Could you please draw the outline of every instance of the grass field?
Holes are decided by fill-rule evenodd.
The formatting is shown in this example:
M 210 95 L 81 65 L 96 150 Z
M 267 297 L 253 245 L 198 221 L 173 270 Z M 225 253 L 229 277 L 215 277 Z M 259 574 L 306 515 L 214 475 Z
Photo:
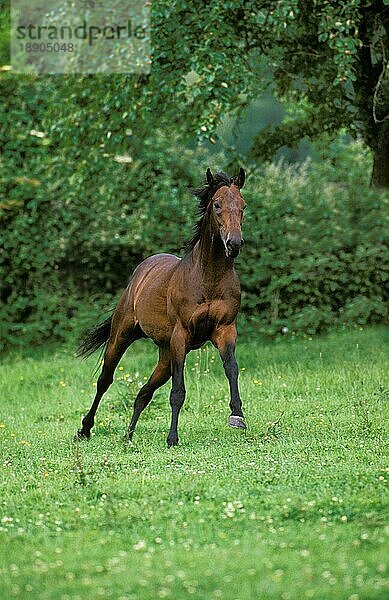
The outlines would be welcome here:
M 212 346 L 190 354 L 186 369 L 187 397 L 180 421 L 180 446 L 170 450 L 165 447 L 170 415 L 167 384 L 142 416 L 132 444 L 126 447 L 122 440 L 136 390 L 152 368 L 156 358 L 155 348 L 145 340 L 134 345 L 124 358 L 113 384 L 101 405 L 91 441 L 74 444 L 70 441 L 92 400 L 96 378 L 92 376 L 94 361 L 78 362 L 68 348 L 37 349 L 5 356 L 1 372 L 0 436 L 2 460 L 0 543 L 0 598 L 69 599 L 104 598 L 141 600 L 158 598 L 229 599 L 381 599 L 389 597 L 385 568 L 388 529 L 387 490 L 388 469 L 385 426 L 388 415 L 388 333 L 383 328 L 337 332 L 322 338 L 291 340 L 270 344 L 240 341 L 237 354 L 240 367 L 240 384 L 248 425 L 247 433 L 226 427 L 228 413 L 227 382 Z

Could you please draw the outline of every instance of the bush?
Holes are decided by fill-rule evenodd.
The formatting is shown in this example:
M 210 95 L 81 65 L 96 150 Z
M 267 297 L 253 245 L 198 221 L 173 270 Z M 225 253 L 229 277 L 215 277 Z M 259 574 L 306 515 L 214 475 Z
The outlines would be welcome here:
M 389 194 L 379 193 L 369 188 L 367 181 L 361 181 L 361 172 L 368 173 L 366 159 L 361 170 L 364 149 L 357 144 L 350 146 L 350 153 L 344 156 L 344 148 L 334 163 L 307 163 L 299 169 L 277 165 L 268 165 L 261 177 L 249 179 L 246 197 L 249 206 L 245 231 L 247 243 L 239 268 L 244 290 L 243 311 L 256 316 L 263 333 L 274 335 L 284 328 L 311 334 L 325 330 L 334 325 L 343 324 L 382 322 L 387 316 L 388 288 L 388 214 Z
M 148 254 L 160 251 L 179 252 L 183 242 L 182 230 L 189 232 L 185 222 L 194 218 L 195 207 L 188 197 L 186 206 L 180 199 L 185 196 L 187 185 L 194 185 L 195 156 L 201 161 L 201 156 L 179 145 L 176 139 L 169 139 L 157 132 L 142 139 L 140 131 L 130 137 L 123 133 L 124 142 L 107 151 L 96 145 L 86 151 L 82 144 L 67 146 L 47 118 L 48 104 L 54 92 L 45 79 L 14 76 L 7 72 L 0 79 L 0 99 L 8 109 L 0 122 L 0 140 L 2 148 L 0 186 L 0 216 L 2 223 L 2 241 L 0 255 L 0 266 L 2 282 L 0 316 L 2 325 L 1 346 L 64 339 L 75 326 L 74 317 L 79 314 L 81 305 L 87 305 L 94 315 L 103 305 L 111 304 L 113 295 L 123 288 L 136 265 Z M 186 207 L 192 209 L 190 218 L 186 213 Z
M 55 95 L 56 80 L 13 76 L 5 72 L 0 79 L 0 99 L 7 108 L 0 123 L 0 139 L 2 147 L 0 186 L 0 216 L 2 220 L 2 250 L 0 254 L 2 346 L 64 339 L 77 325 L 81 313 L 84 324 L 89 313 L 92 321 L 125 285 L 134 267 L 146 256 L 159 252 L 180 253 L 195 221 L 196 205 L 185 187 L 200 183 L 208 163 L 215 171 L 226 163 L 223 157 L 209 157 L 205 151 L 187 149 L 173 135 L 137 130 L 127 132 L 118 125 L 114 136 L 104 145 L 93 141 L 98 124 L 71 140 L 52 117 L 48 106 Z M 247 243 L 237 265 L 243 288 L 243 312 L 254 320 L 256 331 L 274 336 L 284 328 L 297 332 L 316 333 L 341 323 L 360 324 L 383 321 L 387 316 L 388 286 L 388 194 L 374 192 L 368 186 L 369 157 L 361 144 L 346 145 L 339 141 L 330 147 L 327 161 L 306 164 L 301 169 L 271 164 L 264 167 L 261 173 L 249 173 L 244 195 L 248 205 L 244 234 Z

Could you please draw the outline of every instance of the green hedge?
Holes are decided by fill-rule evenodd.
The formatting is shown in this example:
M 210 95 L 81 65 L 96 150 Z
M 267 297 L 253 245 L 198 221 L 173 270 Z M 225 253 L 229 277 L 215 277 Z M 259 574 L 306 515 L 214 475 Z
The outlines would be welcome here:
M 63 144 L 57 123 L 51 123 L 48 117 L 48 105 L 55 94 L 55 79 L 16 77 L 9 73 L 0 74 L 0 100 L 7 109 L 0 119 L 0 210 L 1 228 L 0 261 L 1 293 L 0 317 L 1 323 L 1 346 L 64 339 L 72 329 L 79 328 L 78 319 L 81 313 L 84 321 L 98 317 L 101 305 L 107 304 L 115 293 L 123 287 L 136 264 L 148 253 L 166 248 L 178 252 L 182 243 L 181 231 L 187 219 L 181 199 L 186 194 L 186 186 L 196 183 L 194 172 L 201 155 L 180 146 L 175 139 L 168 140 L 157 132 L 144 137 L 137 131 L 130 137 L 123 132 L 123 143 L 107 152 L 98 145 L 89 146 Z M 147 228 L 151 228 L 153 238 L 148 237 Z M 151 209 L 154 215 L 149 223 Z M 191 206 L 193 216 L 196 208 Z
M 248 213 L 246 232 L 247 243 L 239 269 L 245 292 L 243 310 L 250 315 L 256 315 L 262 332 L 271 335 L 287 330 L 312 334 L 340 324 L 362 324 L 386 321 L 388 309 L 388 266 L 389 196 L 372 191 L 360 176 L 366 177 L 367 165 L 362 149 L 357 146 L 348 149 L 355 154 L 328 169 L 328 164 L 307 164 L 298 173 L 294 169 L 271 165 L 265 171 L 264 175 L 251 184 L 247 199 L 251 209 Z
M 0 100 L 8 109 L 0 120 L 0 139 L 2 147 L 0 185 L 0 215 L 2 223 L 2 240 L 0 257 L 2 346 L 64 339 L 72 329 L 80 329 L 80 322 L 93 322 L 123 287 L 136 264 L 150 254 L 163 251 L 179 253 L 190 234 L 196 211 L 193 197 L 186 193 L 187 185 L 198 185 L 208 164 L 215 170 L 224 169 L 225 159 L 183 147 L 176 138 L 156 132 L 134 132 L 108 151 L 98 145 L 70 146 L 61 141 L 58 122 L 51 125 L 47 119 L 47 107 L 55 81 L 30 80 L 5 74 L 0 79 Z M 346 145 L 339 141 L 327 147 L 326 161 L 308 163 L 301 169 L 271 164 L 257 172 L 249 171 L 244 194 L 248 205 L 244 227 L 245 247 L 237 262 L 243 289 L 243 313 L 253 319 L 255 330 L 272 336 L 282 331 L 316 333 L 335 325 L 382 322 L 387 318 L 388 286 L 388 194 L 375 192 L 368 187 L 369 156 L 360 144 Z

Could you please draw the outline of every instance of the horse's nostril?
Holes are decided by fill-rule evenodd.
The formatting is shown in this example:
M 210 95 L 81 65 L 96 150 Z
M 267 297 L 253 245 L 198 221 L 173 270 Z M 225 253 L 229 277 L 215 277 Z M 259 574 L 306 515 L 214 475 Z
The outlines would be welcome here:
M 242 238 L 232 238 L 227 240 L 226 245 L 229 250 L 232 250 L 241 248 L 244 242 Z
M 242 245 L 242 239 L 239 237 L 232 237 L 234 238 L 229 238 L 225 243 L 227 255 L 229 257 L 235 258 L 239 253 L 240 249 Z

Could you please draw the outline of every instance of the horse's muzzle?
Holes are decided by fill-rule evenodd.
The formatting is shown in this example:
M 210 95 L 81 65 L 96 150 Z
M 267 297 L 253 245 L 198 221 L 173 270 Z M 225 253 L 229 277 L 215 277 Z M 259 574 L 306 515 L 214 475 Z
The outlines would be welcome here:
M 243 238 L 236 236 L 237 237 L 232 237 L 228 239 L 225 243 L 226 253 L 227 257 L 232 258 L 236 258 L 238 255 L 241 248 L 243 244 L 244 243 Z

